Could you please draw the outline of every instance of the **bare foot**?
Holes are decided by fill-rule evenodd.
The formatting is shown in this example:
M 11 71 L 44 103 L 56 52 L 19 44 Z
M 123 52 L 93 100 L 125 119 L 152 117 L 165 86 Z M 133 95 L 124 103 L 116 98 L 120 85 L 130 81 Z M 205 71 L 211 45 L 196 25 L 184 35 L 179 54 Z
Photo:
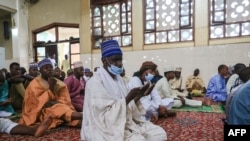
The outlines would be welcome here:
M 203 102 L 202 100 L 202 105 L 209 106 L 211 106 L 213 102 L 212 96 L 210 97 L 208 98 L 210 99 L 208 99 L 204 97 Z
M 150 120 L 152 123 L 156 124 L 157 120 L 158 122 L 158 117 L 153 115 Z
M 208 106 L 207 103 L 207 101 L 206 100 L 202 100 L 202 105 L 204 106 Z
M 173 117 L 177 115 L 176 112 L 172 111 L 169 111 L 166 113 L 167 117 Z
M 52 121 L 51 117 L 48 117 L 48 118 L 41 122 L 40 125 L 39 124 L 34 135 L 35 137 L 39 137 L 43 136 L 48 128 L 52 122 Z

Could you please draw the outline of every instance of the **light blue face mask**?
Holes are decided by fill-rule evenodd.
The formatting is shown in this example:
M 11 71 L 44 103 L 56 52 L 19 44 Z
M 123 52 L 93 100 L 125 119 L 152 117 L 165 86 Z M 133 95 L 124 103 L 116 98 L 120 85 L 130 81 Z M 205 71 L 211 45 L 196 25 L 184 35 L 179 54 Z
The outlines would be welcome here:
M 124 67 L 123 69 L 123 65 L 122 67 L 118 67 L 114 65 L 109 63 L 108 60 L 107 61 L 110 66 L 108 68 L 109 72 L 113 74 L 114 75 L 120 75 L 123 71 Z
M 151 81 L 153 79 L 154 75 L 150 73 L 149 72 L 146 76 L 145 74 L 145 78 L 147 81 Z

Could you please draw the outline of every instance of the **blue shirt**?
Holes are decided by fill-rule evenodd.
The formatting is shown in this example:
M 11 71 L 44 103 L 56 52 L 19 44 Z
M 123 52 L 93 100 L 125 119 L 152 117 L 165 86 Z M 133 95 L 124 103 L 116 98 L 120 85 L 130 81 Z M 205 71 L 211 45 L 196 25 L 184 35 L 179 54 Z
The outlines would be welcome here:
M 230 105 L 229 106 L 229 112 L 228 123 L 232 125 L 250 125 L 250 81 L 248 81 L 248 82 L 244 84 L 237 90 L 236 91 L 234 97 L 233 97 Z
M 216 75 L 212 77 L 209 81 L 206 94 L 206 98 L 208 99 L 212 96 L 213 101 L 216 102 L 221 102 L 226 101 L 227 95 L 226 86 L 226 82 L 225 78 L 218 74 L 216 74 Z

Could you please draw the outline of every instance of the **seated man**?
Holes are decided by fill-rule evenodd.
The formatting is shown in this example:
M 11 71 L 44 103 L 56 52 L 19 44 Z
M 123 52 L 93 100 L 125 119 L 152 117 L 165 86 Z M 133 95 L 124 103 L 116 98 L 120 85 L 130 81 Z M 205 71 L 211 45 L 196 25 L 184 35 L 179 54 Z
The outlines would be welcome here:
M 53 72 L 53 77 L 54 77 L 62 81 L 64 81 L 65 77 L 63 75 L 62 77 L 62 72 L 60 68 L 58 66 L 56 67 L 55 68 Z
M 24 84 L 26 80 L 26 79 L 23 74 L 21 74 L 20 64 L 15 62 L 14 62 L 10 64 L 10 75 L 7 79 L 9 84 L 9 97 L 10 97 L 12 102 L 11 103 L 15 111 L 18 111 L 22 109 L 22 105 L 25 93 L 25 89 Z
M 161 117 L 174 116 L 177 114 L 176 113 L 168 111 L 169 110 L 172 108 L 174 100 L 170 98 L 165 99 L 165 101 L 163 102 L 158 92 L 159 91 L 154 90 L 147 96 L 145 96 L 140 99 L 140 101 L 146 111 L 146 114 L 142 116 L 147 120 L 151 120 L 153 122 L 157 121 L 158 117 Z M 150 83 L 153 78 L 155 74 L 156 68 L 157 70 L 157 65 L 150 61 L 145 61 L 140 68 L 139 72 L 139 76 L 136 76 L 132 77 L 128 84 L 128 87 L 130 90 L 136 87 L 141 87 L 148 83 Z
M 238 72 L 239 78 L 241 82 L 242 80 L 242 83 L 232 89 L 230 94 L 228 94 L 226 102 L 225 110 L 226 112 L 226 121 L 228 121 L 229 112 L 229 108 L 230 108 L 233 97 L 237 94 L 237 90 L 241 88 L 250 78 L 250 67 L 244 67 L 246 68 L 242 68 L 242 70 Z
M 158 69 L 155 71 L 155 74 L 152 80 L 151 79 L 151 83 L 155 83 L 154 84 L 164 76 L 160 75 Z
M 83 111 L 84 94 L 85 86 L 86 82 L 83 77 L 83 72 L 84 68 L 83 67 L 83 63 L 80 61 L 78 61 L 73 63 L 73 69 L 74 73 L 75 74 L 71 75 L 64 80 L 64 82 L 67 86 L 69 91 L 72 104 L 76 110 L 76 111 L 81 112 Z
M 230 94 L 233 88 L 234 88 L 243 83 L 241 80 L 240 78 L 239 80 L 239 73 L 242 69 L 246 68 L 246 65 L 241 63 L 237 63 L 234 67 L 234 72 L 229 78 L 226 84 L 227 94 Z
M 206 96 L 207 105 L 210 105 L 212 101 L 213 102 L 219 103 L 221 104 L 225 104 L 227 97 L 226 84 L 226 80 L 225 78 L 228 74 L 228 69 L 227 65 L 221 64 L 223 65 L 219 65 L 218 70 L 218 74 L 217 74 L 210 78 L 207 89 Z
M 85 81 L 87 82 L 92 76 L 92 72 L 89 68 L 85 68 L 84 71 L 84 76 L 83 76 Z
M 164 77 L 157 82 L 155 86 L 155 88 L 159 93 L 162 99 L 169 98 L 175 99 L 174 100 L 173 107 L 181 107 L 182 105 L 195 106 L 193 107 L 202 106 L 202 101 L 186 99 L 188 98 L 181 96 L 177 95 L 176 91 L 173 91 L 170 86 L 169 81 L 175 77 L 174 68 L 170 66 L 164 68 Z
M 200 72 L 199 69 L 195 69 L 193 75 L 190 75 L 187 79 L 186 83 L 186 87 L 189 93 L 191 93 L 192 96 L 205 96 L 203 95 L 207 92 L 206 91 L 205 85 L 202 79 L 199 75 Z
M 141 104 L 140 100 L 143 96 L 147 96 L 151 92 L 153 87 L 149 85 L 145 85 L 145 87 L 140 88 L 135 88 L 129 91 L 120 75 L 123 71 L 122 56 L 122 52 L 119 45 L 117 41 L 113 40 L 109 40 L 101 43 L 102 59 L 103 66 L 99 68 L 93 76 L 86 84 L 85 97 L 83 113 L 84 113 L 83 118 L 81 132 L 81 140 L 92 141 L 160 141 L 164 141 L 167 139 L 166 132 L 159 126 L 155 125 L 149 121 L 144 120 L 140 117 L 145 113 L 145 110 Z
M 25 75 L 26 80 L 24 85 L 25 87 L 26 89 L 27 87 L 32 80 L 40 74 L 38 68 L 38 64 L 36 63 L 30 63 L 29 66 L 29 73 Z
M 181 88 L 182 86 L 182 78 L 181 74 L 182 68 L 180 67 L 176 67 L 175 72 L 174 70 L 175 76 L 173 80 L 172 78 L 169 82 L 170 85 L 173 92 L 177 94 L 177 95 L 182 97 L 186 97 L 188 96 L 188 92 Z
M 11 104 L 11 99 L 8 98 L 9 92 L 9 88 L 7 80 L 5 78 L 5 74 L 1 69 L 0 71 L 0 117 L 7 117 L 12 115 L 13 113 L 14 115 L 14 110 Z
M 69 77 L 69 76 L 74 74 L 73 69 L 68 69 L 67 73 L 67 77 Z
M 239 76 L 242 81 L 246 83 L 240 85 L 234 92 L 234 89 L 230 95 L 227 95 L 230 97 L 227 99 L 227 103 L 228 113 L 226 109 L 226 112 L 229 126 L 230 125 L 250 125 L 250 114 L 249 110 L 250 100 L 249 93 L 250 95 L 250 68 L 248 66 L 241 71 L 240 70 Z
M 24 67 L 20 67 L 20 70 L 22 75 L 26 75 L 27 72 L 25 68 Z
M 5 118 L 0 118 L 0 133 L 5 133 L 13 135 L 29 135 L 37 137 L 39 137 L 43 136 L 48 128 L 52 121 L 53 120 L 49 117 L 48 117 L 38 125 L 31 127 L 19 124 L 14 122 L 9 119 Z
M 63 123 L 72 126 L 78 126 L 82 117 L 82 113 L 76 112 L 71 102 L 68 90 L 66 85 L 61 81 L 53 77 L 52 78 L 53 71 L 53 67 L 51 61 L 46 58 L 38 63 L 40 70 L 41 76 L 34 78 L 30 83 L 26 90 L 23 104 L 23 108 L 21 117 L 19 123 L 29 126 L 33 125 L 39 122 L 43 121 L 50 116 L 52 116 L 53 120 L 48 129 L 54 128 Z

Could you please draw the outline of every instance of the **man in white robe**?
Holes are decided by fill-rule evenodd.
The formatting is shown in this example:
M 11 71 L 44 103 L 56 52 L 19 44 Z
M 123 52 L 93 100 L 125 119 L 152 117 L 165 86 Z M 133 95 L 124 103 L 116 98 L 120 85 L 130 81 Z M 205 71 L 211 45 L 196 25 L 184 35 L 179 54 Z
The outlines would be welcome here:
M 185 97 L 188 96 L 188 91 L 185 90 L 181 88 L 182 86 L 182 78 L 181 74 L 182 68 L 180 67 L 176 67 L 175 72 L 175 77 L 169 81 L 169 83 L 173 92 L 177 94 L 179 96 Z
M 240 84 L 244 84 L 243 83 L 241 79 L 239 79 L 239 74 L 242 69 L 246 68 L 246 65 L 242 63 L 237 63 L 234 67 L 234 71 L 235 73 L 230 76 L 226 84 L 227 95 L 228 93 L 229 95 L 232 91 L 232 89 L 240 85 Z
M 117 41 L 113 40 L 109 40 L 102 43 L 101 47 L 103 67 L 100 67 L 86 85 L 85 94 L 85 100 L 83 108 L 83 116 L 81 132 L 81 140 L 88 141 L 165 141 L 167 138 L 166 132 L 159 126 L 155 125 L 148 121 L 142 119 L 141 117 L 145 112 L 145 110 L 141 104 L 139 99 L 144 96 L 149 94 L 152 90 L 152 87 L 148 85 L 142 88 L 135 88 L 130 91 L 129 92 L 126 86 L 120 75 L 123 71 L 122 58 L 122 52 Z
M 160 95 L 162 99 L 167 98 L 173 98 L 174 100 L 173 108 L 174 107 L 181 107 L 182 105 L 195 106 L 193 107 L 202 106 L 202 101 L 194 100 L 187 99 L 186 97 L 180 96 L 175 93 L 175 91 L 172 91 L 171 87 L 170 86 L 169 81 L 175 77 L 174 68 L 170 66 L 164 68 L 164 77 L 159 80 L 156 84 L 154 88 L 155 89 L 159 92 L 159 96 Z
M 141 117 L 147 120 L 151 120 L 153 122 L 158 119 L 159 116 L 167 117 L 170 112 L 168 112 L 172 107 L 174 102 L 173 99 L 169 98 L 168 98 L 163 101 L 160 96 L 157 90 L 152 90 L 152 92 L 147 96 L 141 98 L 140 100 L 143 106 L 146 110 L 146 114 Z M 157 70 L 157 65 L 150 61 L 147 61 L 143 63 L 139 71 L 139 76 L 136 76 L 132 77 L 128 84 L 128 88 L 131 89 L 135 88 L 136 87 L 141 87 L 146 84 L 152 82 L 150 81 L 154 78 L 155 72 L 156 68 Z M 176 115 L 176 113 L 173 113 L 173 115 Z

